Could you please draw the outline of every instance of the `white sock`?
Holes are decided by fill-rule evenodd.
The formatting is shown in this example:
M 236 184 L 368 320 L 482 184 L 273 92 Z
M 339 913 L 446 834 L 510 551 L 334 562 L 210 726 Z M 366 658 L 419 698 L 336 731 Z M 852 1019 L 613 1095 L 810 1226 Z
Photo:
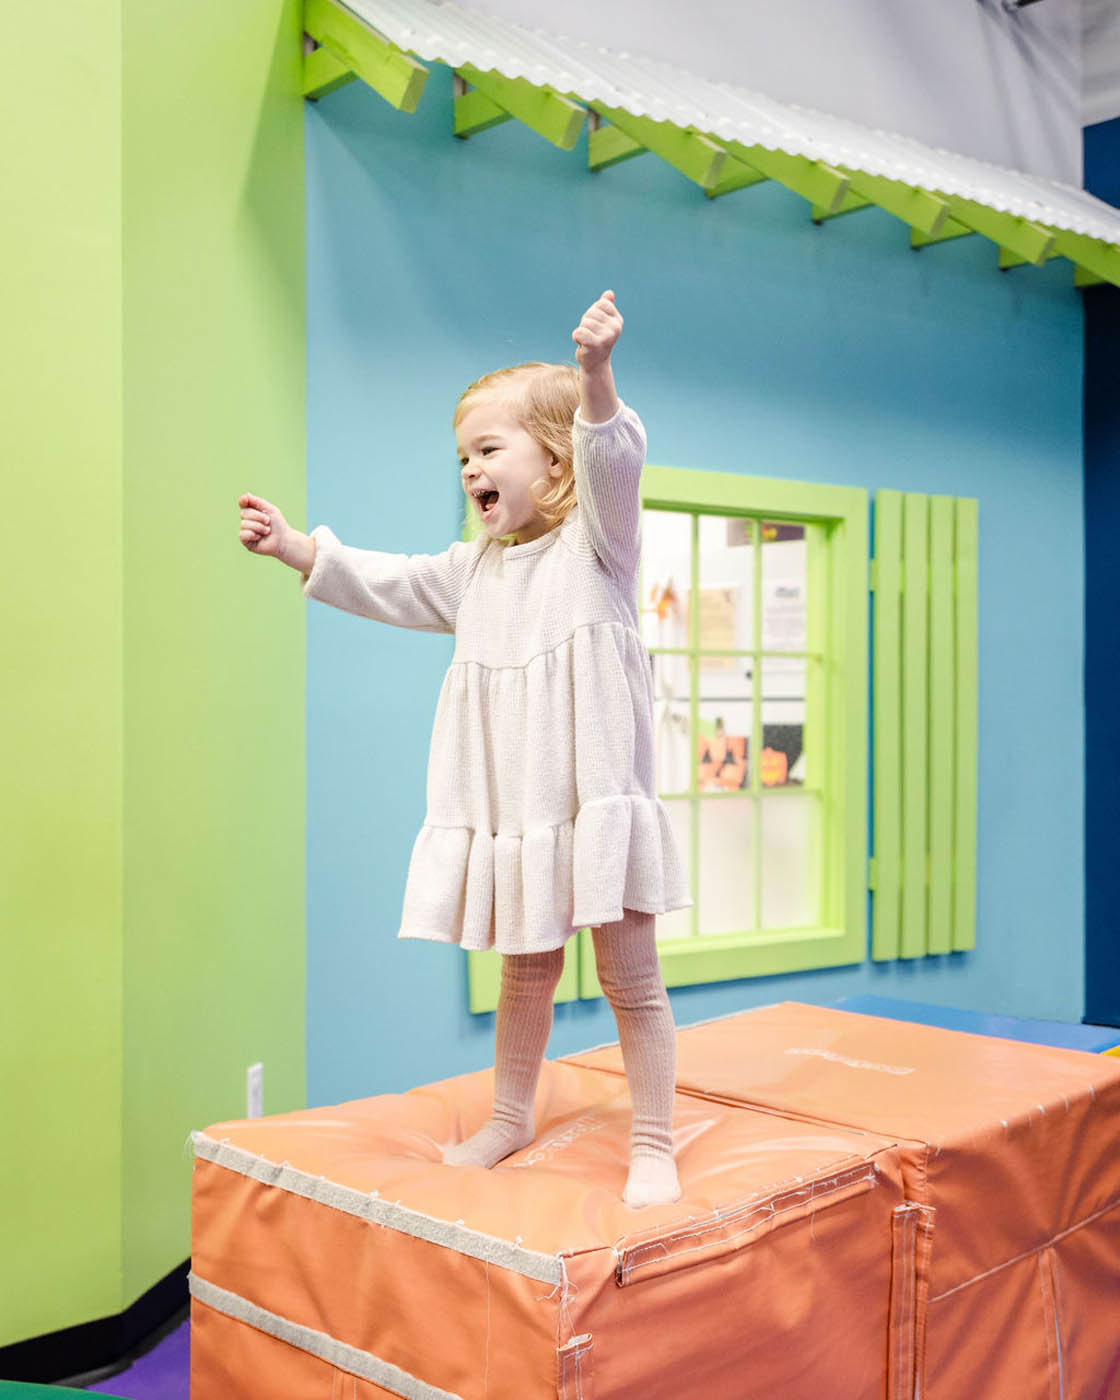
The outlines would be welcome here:
M 488 1168 L 533 1141 L 533 1104 L 539 1073 L 552 1026 L 554 993 L 564 966 L 564 948 L 537 954 L 503 955 L 502 980 L 496 1019 L 494 1100 L 491 1119 L 469 1139 L 445 1151 L 443 1161 L 453 1165 L 475 1165 Z
M 673 1151 L 672 1120 L 676 1057 L 675 1031 L 669 1000 L 660 971 L 655 940 L 655 916 L 625 909 L 621 921 L 592 930 L 599 980 L 614 1012 L 633 1109 L 630 1170 L 622 1201 L 632 1208 L 674 1202 L 681 1194 Z

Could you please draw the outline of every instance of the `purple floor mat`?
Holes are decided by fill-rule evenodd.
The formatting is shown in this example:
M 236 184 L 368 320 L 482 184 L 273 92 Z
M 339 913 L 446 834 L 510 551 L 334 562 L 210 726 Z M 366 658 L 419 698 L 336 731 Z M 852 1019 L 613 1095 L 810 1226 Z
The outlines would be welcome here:
M 86 1387 L 88 1392 L 98 1392 L 131 1400 L 189 1400 L 189 1321 L 185 1321 L 155 1347 L 136 1361 L 125 1371 L 105 1381 Z

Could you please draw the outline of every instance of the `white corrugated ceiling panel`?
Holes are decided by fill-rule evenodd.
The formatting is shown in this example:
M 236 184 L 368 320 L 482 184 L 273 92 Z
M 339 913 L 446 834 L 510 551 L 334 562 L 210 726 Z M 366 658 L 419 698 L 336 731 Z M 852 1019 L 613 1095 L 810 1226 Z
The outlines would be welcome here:
M 396 46 L 422 60 L 495 71 L 508 78 L 522 78 L 585 102 L 595 102 L 708 134 L 897 180 L 928 191 L 957 196 L 1031 221 L 1120 245 L 1120 210 L 1073 186 L 1010 170 L 886 131 L 867 128 L 850 121 L 724 83 L 713 82 L 641 55 L 606 51 L 580 41 L 461 8 L 445 0 L 349 0 L 344 6 Z

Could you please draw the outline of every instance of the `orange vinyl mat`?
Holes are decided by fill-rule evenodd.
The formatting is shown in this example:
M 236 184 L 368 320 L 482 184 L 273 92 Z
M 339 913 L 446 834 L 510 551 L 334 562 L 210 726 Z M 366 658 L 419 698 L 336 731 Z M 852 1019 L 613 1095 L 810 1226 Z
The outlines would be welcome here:
M 493 1079 L 488 1071 L 342 1105 L 212 1126 L 194 1138 L 191 1400 L 437 1400 L 763 1400 L 1120 1400 L 1120 1063 L 1116 1059 L 785 1002 L 680 1030 L 674 1130 L 683 1194 L 676 1204 L 634 1212 L 620 1202 L 627 1167 L 630 1103 L 617 1046 L 545 1063 L 536 1102 L 536 1141 L 490 1171 L 443 1165 L 441 1151 L 486 1121 Z

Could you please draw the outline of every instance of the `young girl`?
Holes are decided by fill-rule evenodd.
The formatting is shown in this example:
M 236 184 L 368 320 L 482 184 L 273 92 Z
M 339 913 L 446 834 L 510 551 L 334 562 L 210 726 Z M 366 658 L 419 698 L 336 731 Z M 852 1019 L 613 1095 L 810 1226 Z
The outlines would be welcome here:
M 624 322 L 607 290 L 573 330 L 578 367 L 531 363 L 485 375 L 462 394 L 454 418 L 463 487 L 482 524 L 479 536 L 436 555 L 397 555 L 348 547 L 322 524 L 306 535 L 290 527 L 276 507 L 256 495 L 241 495 L 240 541 L 252 552 L 276 557 L 301 573 L 303 594 L 353 613 L 416 630 L 455 633 L 455 651 L 439 697 L 428 770 L 426 819 L 411 854 L 400 934 L 502 952 L 492 1117 L 479 1132 L 444 1152 L 446 1163 L 489 1167 L 532 1142 L 534 1094 L 552 1023 L 552 1006 L 569 936 L 591 926 L 600 981 L 615 1014 L 633 1107 L 630 1168 L 622 1199 L 633 1208 L 674 1201 L 680 1196 L 671 1132 L 675 1063 L 674 1027 L 654 942 L 654 915 L 691 904 L 671 829 L 654 784 L 651 661 L 638 633 L 639 485 L 646 438 L 639 419 L 616 396 L 610 358 Z

